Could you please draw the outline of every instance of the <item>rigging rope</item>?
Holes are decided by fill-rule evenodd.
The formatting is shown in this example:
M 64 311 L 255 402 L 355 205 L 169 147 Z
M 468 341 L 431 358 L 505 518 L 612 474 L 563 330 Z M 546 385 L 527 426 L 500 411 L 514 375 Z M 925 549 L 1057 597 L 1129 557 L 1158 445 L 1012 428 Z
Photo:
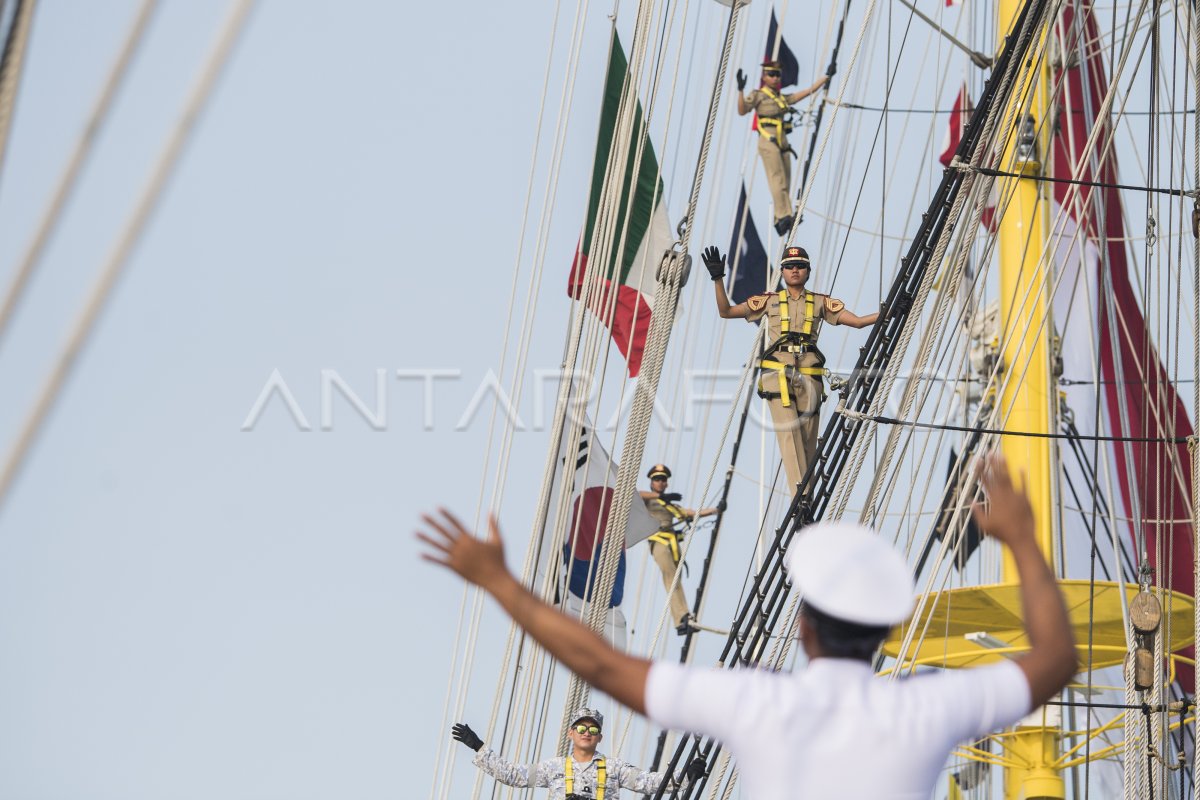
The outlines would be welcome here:
M 1200 189 L 1183 189 L 1156 187 L 1062 178 L 1044 175 L 1029 175 L 1004 170 L 981 167 L 977 167 L 959 162 L 952 162 L 950 168 L 976 172 L 994 177 L 1022 178 L 1038 182 L 1065 184 L 1132 191 L 1200 199 Z
M 561 165 L 561 152 L 568 132 L 574 81 L 577 74 L 579 45 L 578 39 L 582 34 L 582 5 L 577 5 L 572 40 L 558 110 L 558 119 L 568 121 L 554 126 L 555 134 L 535 246 L 534 263 L 529 280 L 522 331 L 517 348 L 517 360 L 509 393 L 513 408 L 520 407 L 524 375 L 530 348 L 540 286 L 544 271 L 549 210 L 556 192 Z M 460 689 L 453 704 L 455 718 L 463 708 L 470 683 L 470 671 L 479 624 L 483 598 L 478 594 L 464 592 L 460 610 L 459 631 L 450 664 L 459 664 L 458 678 L 451 672 L 443 712 L 443 729 L 451 723 L 451 694 L 456 683 Z M 548 48 L 525 200 L 509 305 L 509 317 L 505 325 L 500 375 L 504 375 L 513 315 L 516 308 L 515 298 L 533 191 L 533 185 L 555 48 Z M 498 514 L 516 425 L 515 420 L 509 419 L 502 436 L 491 505 Z M 437 774 L 441 776 L 443 798 L 449 794 L 451 769 L 458 750 L 442 739 L 436 762 L 445 764 Z M 519 650 L 526 644 L 523 637 L 518 644 L 515 637 L 516 626 L 510 626 L 495 694 L 499 699 L 514 646 Z M 468 641 L 470 645 L 459 663 L 458 650 L 468 597 L 474 598 Z M 489 464 L 496 430 L 496 403 L 489 424 L 489 436 L 482 463 Z M 485 731 L 490 742 L 499 707 L 497 701 Z M 522 573 L 523 579 L 532 584 L 533 564 L 530 560 L 531 550 Z M 560 1 L 555 7 L 551 28 L 552 43 L 561 8 Z M 514 704 L 518 687 L 515 680 L 510 690 L 510 705 Z M 483 775 L 477 775 L 474 795 L 478 794 Z M 436 780 L 431 789 L 431 800 L 438 792 Z M 476 528 L 479 524 L 481 508 L 476 506 Z M 478 503 L 483 504 L 483 488 L 481 484 Z M 535 704 L 528 702 L 519 705 L 525 710 Z M 530 674 L 538 674 L 535 667 Z
M 1194 437 L 1138 437 L 1091 435 L 1075 433 L 1057 433 L 1009 430 L 1005 429 L 947 424 L 929 423 L 902 419 L 881 415 L 874 415 L 839 408 L 836 412 L 849 418 L 877 423 L 893 425 L 905 428 L 928 430 L 941 430 L 1002 436 L 1089 441 L 1160 443 L 1186 444 Z
M 1200 186 L 1200 16 L 1194 2 L 1188 5 L 1188 29 L 1192 49 L 1189 54 L 1192 68 L 1193 110 L 1193 180 Z M 1194 576 L 1193 599 L 1200 598 L 1200 452 L 1194 436 L 1188 445 L 1191 462 L 1193 569 Z M 1193 305 L 1197 316 L 1193 323 L 1193 375 L 1200 378 L 1200 237 L 1194 237 L 1192 251 L 1192 283 Z M 1193 731 L 1193 754 L 1192 775 L 1194 800 L 1200 800 L 1200 747 L 1195 746 L 1200 737 L 1194 726 Z M 1200 379 L 1193 381 L 1193 422 L 1200 425 Z M 1194 610 L 1193 631 L 1193 642 L 1200 643 L 1200 602 L 1196 602 Z M 1196 669 L 1193 688 L 1193 698 L 1200 697 L 1200 669 Z M 1193 215 L 1200 213 L 1200 202 L 1195 202 Z
M 805 196 L 817 141 L 820 131 L 824 114 L 825 103 L 818 103 L 817 110 L 810 138 L 808 151 L 801 175 L 801 179 L 797 191 L 797 199 Z M 838 26 L 826 72 L 826 76 L 831 80 L 837 74 L 837 61 L 844 32 L 846 18 L 849 12 L 851 0 L 845 0 L 842 16 Z M 796 225 L 794 224 L 791 232 L 787 238 L 788 243 L 792 241 Z M 822 89 L 823 96 L 828 94 L 828 81 Z M 797 212 L 797 223 L 802 217 L 802 208 Z
M 18 0 L 12 16 L 12 20 L 2 54 L 0 54 L 0 175 L 3 175 L 3 167 L 7 150 L 7 144 L 11 131 L 18 88 L 23 74 L 24 60 L 35 8 L 36 0 Z
M 145 31 L 158 5 L 158 0 L 144 0 L 108 75 L 52 196 L 42 214 L 41 220 L 4 295 L 0 310 L 0 345 L 26 286 L 61 218 L 63 210 L 73 194 L 80 173 L 91 154 L 93 145 L 108 116 L 113 100 L 126 77 L 129 65 L 144 37 Z M 3 160 L 3 133 L 0 133 L 0 167 Z
M 606 526 L 600 559 L 601 563 L 587 621 L 595 631 L 602 625 L 611 595 L 613 578 L 620 553 L 630 505 L 633 499 L 660 374 L 676 311 L 680 288 L 686 278 L 688 246 L 712 138 L 734 36 L 740 4 L 736 3 L 731 6 L 719 67 L 713 85 L 702 143 L 686 213 L 679 251 L 666 258 L 660 268 L 649 335 L 635 392 L 622 452 L 622 463 L 618 473 L 611 512 Z M 586 685 L 573 675 L 567 703 L 584 700 L 587 695 Z
M 43 386 L 35 405 L 28 415 L 0 474 L 0 511 L 46 418 L 54 406 L 65 382 L 90 336 L 95 324 L 157 205 L 188 140 L 245 25 L 255 0 L 235 0 L 220 34 L 193 86 L 186 104 L 143 189 L 140 197 L 115 244 L 88 299 L 59 355 L 51 375 Z

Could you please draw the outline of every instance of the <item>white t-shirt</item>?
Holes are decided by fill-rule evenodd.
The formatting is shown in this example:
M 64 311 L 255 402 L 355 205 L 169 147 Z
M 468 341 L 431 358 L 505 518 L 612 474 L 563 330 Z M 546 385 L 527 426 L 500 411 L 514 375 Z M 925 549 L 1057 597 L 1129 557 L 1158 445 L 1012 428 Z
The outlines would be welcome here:
M 954 746 L 1017 722 L 1030 711 L 1030 688 L 1022 670 L 1009 660 L 981 668 L 933 673 L 892 681 L 876 678 L 869 663 L 854 660 L 819 658 L 797 674 L 748 669 L 696 668 L 656 661 L 649 674 L 645 697 L 648 717 L 663 727 L 709 736 L 719 741 L 736 759 L 747 796 L 753 800 L 783 800 L 839 798 L 897 798 L 928 799 Z

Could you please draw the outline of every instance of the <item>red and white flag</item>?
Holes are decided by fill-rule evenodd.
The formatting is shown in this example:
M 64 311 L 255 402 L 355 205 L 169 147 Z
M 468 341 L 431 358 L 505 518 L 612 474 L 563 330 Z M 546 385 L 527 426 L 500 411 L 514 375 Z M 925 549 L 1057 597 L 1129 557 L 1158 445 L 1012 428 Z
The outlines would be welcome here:
M 973 102 L 970 97 L 968 87 L 964 81 L 957 95 L 948 121 L 947 130 L 939 160 L 945 167 L 949 167 L 959 146 L 964 131 L 974 110 Z M 986 204 L 981 213 L 981 224 L 990 231 L 996 232 L 995 211 L 998 200 L 998 191 L 994 183 Z

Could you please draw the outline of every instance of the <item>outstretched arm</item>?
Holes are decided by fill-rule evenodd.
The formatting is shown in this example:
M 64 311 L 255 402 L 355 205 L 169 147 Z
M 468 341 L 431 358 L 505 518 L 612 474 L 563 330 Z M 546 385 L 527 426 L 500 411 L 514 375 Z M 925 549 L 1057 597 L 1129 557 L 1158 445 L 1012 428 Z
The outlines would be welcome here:
M 810 87 L 806 89 L 802 89 L 796 92 L 786 96 L 786 100 L 789 104 L 797 102 L 809 96 L 818 90 L 830 80 L 827 75 L 820 78 Z
M 441 508 L 438 517 L 422 515 L 430 531 L 418 531 L 416 536 L 430 548 L 421 558 L 449 568 L 471 583 L 477 585 L 493 597 L 511 617 L 550 653 L 587 683 L 604 692 L 635 711 L 645 714 L 645 689 L 651 662 L 620 653 L 588 627 L 560 612 L 538 598 L 518 582 L 505 565 L 500 530 L 495 517 L 489 517 L 489 535 L 486 541 L 474 537 L 453 514 Z
M 973 509 L 974 518 L 981 529 L 1010 548 L 1019 575 L 1025 628 L 1031 646 L 1029 651 L 1015 660 L 1029 683 L 1033 709 L 1041 706 L 1065 686 L 1075 674 L 1078 663 L 1072 631 L 1063 599 L 1053 575 L 1037 544 L 1033 510 L 1024 490 L 1024 477 L 1020 490 L 1011 481 L 1005 460 L 999 456 L 990 456 L 982 466 L 981 477 L 989 502 L 987 508 L 977 503 Z
M 879 312 L 874 312 L 870 314 L 862 316 L 857 315 L 851 312 L 847 309 L 843 309 L 837 319 L 837 324 L 860 329 L 866 327 L 875 323 L 879 316 Z

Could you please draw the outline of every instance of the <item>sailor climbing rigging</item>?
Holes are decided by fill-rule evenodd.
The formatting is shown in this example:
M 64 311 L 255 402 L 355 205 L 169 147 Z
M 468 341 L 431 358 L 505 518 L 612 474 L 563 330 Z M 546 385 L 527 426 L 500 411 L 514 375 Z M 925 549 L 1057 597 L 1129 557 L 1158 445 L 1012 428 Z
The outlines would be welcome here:
M 452 737 L 477 753 L 472 763 L 503 784 L 516 787 L 549 787 L 549 800 L 617 800 L 621 788 L 644 794 L 656 793 L 663 780 L 663 774 L 641 770 L 616 758 L 607 758 L 596 750 L 602 740 L 603 714 L 596 709 L 578 708 L 566 732 L 573 748 L 569 756 L 548 759 L 532 764 L 514 764 L 487 747 L 469 726 L 461 722 L 452 727 Z M 704 774 L 705 765 L 703 759 L 695 759 L 685 768 L 683 776 L 667 781 L 670 787 L 684 785 Z
M 716 247 L 707 247 L 703 253 L 703 260 L 714 282 L 718 313 L 723 319 L 740 318 L 755 322 L 765 317 L 767 330 L 760 365 L 759 394 L 768 400 L 788 482 L 793 489 L 799 485 L 816 452 L 819 430 L 819 414 L 823 396 L 824 356 L 818 348 L 817 342 L 822 322 L 861 329 L 876 322 L 879 312 L 859 316 L 847 310 L 843 301 L 806 289 L 811 272 L 811 260 L 803 247 L 791 246 L 785 249 L 781 264 L 784 290 L 749 297 L 743 304 L 731 305 L 724 286 L 725 260 Z
M 747 82 L 747 76 L 740 68 L 737 73 L 738 113 L 744 116 L 752 111 L 756 113 L 759 137 L 757 146 L 772 196 L 774 207 L 774 226 L 779 235 L 784 235 L 791 227 L 794 219 L 790 188 L 790 156 L 793 152 L 786 137 L 792 129 L 793 104 L 807 97 L 827 83 L 830 77 L 824 75 L 810 87 L 788 94 L 781 92 L 782 68 L 779 62 L 769 61 L 763 64 L 762 87 L 743 95 Z
M 640 493 L 648 511 L 660 524 L 660 529 L 648 538 L 651 555 L 662 574 L 664 586 L 670 593 L 670 609 L 678 635 L 685 635 L 694 629 L 694 619 L 689 611 L 687 601 L 681 584 L 674 579 L 681 562 L 681 540 L 688 524 L 696 518 L 714 515 L 724 510 L 723 502 L 716 507 L 701 509 L 697 511 L 679 505 L 680 494 L 666 492 L 671 474 L 670 468 L 663 464 L 655 464 L 648 473 L 651 489 Z

